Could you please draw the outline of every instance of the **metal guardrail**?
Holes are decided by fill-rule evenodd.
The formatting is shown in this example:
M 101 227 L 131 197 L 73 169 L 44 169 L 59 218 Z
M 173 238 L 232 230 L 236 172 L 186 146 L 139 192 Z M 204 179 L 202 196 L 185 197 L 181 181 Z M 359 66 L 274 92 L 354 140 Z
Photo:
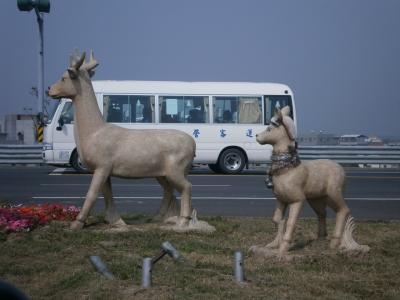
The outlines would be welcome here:
M 42 151 L 42 145 L 0 145 L 0 164 L 43 164 Z
M 400 147 L 396 146 L 313 146 L 299 146 L 299 155 L 302 160 L 323 159 L 331 159 L 341 164 L 400 164 Z M 0 145 L 0 164 L 43 164 L 42 153 L 42 145 Z
M 400 164 L 400 147 L 396 146 L 325 146 L 299 146 L 299 153 L 300 159 L 306 160 L 319 159 L 331 159 L 341 164 Z

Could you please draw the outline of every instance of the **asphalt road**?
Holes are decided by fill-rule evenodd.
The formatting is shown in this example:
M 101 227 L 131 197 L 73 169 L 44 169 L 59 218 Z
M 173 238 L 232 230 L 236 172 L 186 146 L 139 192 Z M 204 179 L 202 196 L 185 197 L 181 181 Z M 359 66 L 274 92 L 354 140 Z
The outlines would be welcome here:
M 193 185 L 192 201 L 194 206 L 198 211 L 198 216 L 204 215 L 272 217 L 275 206 L 275 199 L 271 191 L 265 188 L 264 181 L 264 169 L 246 171 L 244 174 L 231 176 L 214 174 L 206 168 L 194 169 L 189 178 Z M 0 169 L 0 200 L 5 200 L 16 204 L 23 203 L 66 203 L 81 206 L 91 180 L 91 175 L 83 175 L 75 173 L 72 169 L 63 169 L 44 166 L 40 167 L 8 166 L 2 165 Z M 345 197 L 354 217 L 366 219 L 400 219 L 400 170 L 377 170 L 349 169 L 347 173 L 347 180 Z M 115 198 L 120 212 L 155 214 L 159 208 L 162 195 L 162 190 L 155 179 L 141 179 L 133 180 L 114 178 L 112 180 Z M 306 204 L 301 217 L 315 217 L 313 211 Z M 103 209 L 103 202 L 100 198 L 95 207 L 98 211 Z

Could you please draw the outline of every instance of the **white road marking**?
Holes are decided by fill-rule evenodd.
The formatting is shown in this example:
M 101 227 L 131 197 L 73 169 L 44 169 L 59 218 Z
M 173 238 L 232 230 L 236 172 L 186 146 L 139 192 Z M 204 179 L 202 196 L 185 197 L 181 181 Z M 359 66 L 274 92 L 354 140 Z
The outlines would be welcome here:
M 233 199 L 254 200 L 274 200 L 277 198 L 266 198 L 258 197 L 260 198 L 254 197 L 192 197 L 192 199 Z M 83 199 L 86 197 L 82 196 L 64 196 L 66 197 L 60 196 L 46 196 L 42 197 L 38 196 L 34 196 L 33 199 Z M 162 199 L 162 196 L 115 196 L 114 199 Z M 101 196 L 100 195 L 99 199 L 103 199 L 105 197 Z M 178 199 L 181 197 L 177 197 Z
M 224 186 L 224 184 L 216 185 L 198 184 L 200 185 L 192 184 L 193 187 L 232 187 L 232 185 L 225 184 Z
M 351 198 L 345 198 L 345 200 L 362 201 L 400 201 L 400 198 L 395 198 L 387 197 L 389 198 L 383 197 L 379 198 L 379 197 L 366 198 L 358 197 L 355 197 Z
M 62 184 L 52 184 L 42 183 L 39 185 L 44 186 L 90 186 L 90 183 L 84 184 L 68 184 L 70 183 Z M 154 184 L 112 184 L 112 186 L 141 186 L 156 187 L 160 187 L 160 185 Z
M 205 196 L 203 197 L 192 197 L 192 199 L 205 200 L 263 200 L 276 200 L 276 197 L 217 197 L 219 196 L 213 197 L 209 197 Z M 349 197 L 344 200 L 355 201 L 400 201 L 400 198 L 382 198 L 374 197 L 370 198 L 362 197 Z M 40 196 L 36 196 L 31 199 L 44 199 L 42 200 L 49 199 L 84 199 L 84 196 L 46 196 L 42 197 Z M 117 196 L 113 199 L 162 199 L 162 196 Z M 98 197 L 99 199 L 103 199 L 105 197 Z
M 381 174 L 396 175 L 400 174 L 400 172 L 396 171 L 347 171 L 346 173 L 348 178 L 362 178 L 369 179 L 367 178 L 380 179 L 400 179 L 396 176 L 385 177 L 381 176 L 364 176 L 358 174 L 374 174 L 376 175 Z M 90 174 L 82 174 L 78 173 L 72 168 L 57 168 L 52 171 L 49 175 L 92 175 Z M 216 176 L 226 176 L 226 174 L 212 174 L 214 173 L 206 174 L 202 173 L 198 174 L 194 173 L 189 174 L 189 176 L 194 176 L 198 177 L 205 176 L 209 177 Z M 238 174 L 234 176 L 265 176 L 265 174 L 249 174 L 243 173 L 245 174 Z M 260 170 L 255 170 L 258 171 Z
M 139 187 L 160 187 L 160 185 L 158 184 L 112 184 L 112 186 L 120 186 Z M 195 185 L 195 184 L 191 186 L 194 187 L 230 187 L 233 185 L 223 184 L 211 184 Z M 67 184 L 69 183 L 63 184 L 52 184 L 42 183 L 41 186 L 88 186 L 91 184 Z
M 61 175 L 68 169 L 66 168 L 57 168 L 53 170 L 49 175 Z
M 376 172 L 372 171 L 355 171 L 353 172 L 348 172 L 345 174 L 400 174 L 400 172 L 396 171 L 374 171 Z

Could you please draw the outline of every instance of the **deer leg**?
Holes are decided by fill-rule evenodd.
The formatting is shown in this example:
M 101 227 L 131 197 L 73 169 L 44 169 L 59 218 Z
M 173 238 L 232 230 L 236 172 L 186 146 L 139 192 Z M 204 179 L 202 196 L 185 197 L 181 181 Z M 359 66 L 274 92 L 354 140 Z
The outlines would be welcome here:
M 101 170 L 95 170 L 89 189 L 87 194 L 82 208 L 75 221 L 72 222 L 70 228 L 73 229 L 80 229 L 84 227 L 84 223 L 88 216 L 93 205 L 97 199 L 97 197 L 101 188 L 104 184 L 109 174 Z
M 121 218 L 116 208 L 112 192 L 111 179 L 112 178 L 108 177 L 102 187 L 102 190 L 104 198 L 105 203 L 106 213 L 105 219 L 109 224 L 117 226 L 121 226 L 126 225 L 125 223 Z
M 283 239 L 280 245 L 279 250 L 279 255 L 283 255 L 286 254 L 289 248 L 290 243 L 292 239 L 296 223 L 304 202 L 305 201 L 299 201 L 290 204 L 290 207 L 288 220 L 286 226 L 286 230 L 283 236 Z
M 326 214 L 327 216 L 326 209 L 326 202 L 324 198 L 322 198 L 318 199 L 308 200 L 308 202 L 312 208 L 316 213 L 318 217 L 318 238 L 324 238 L 327 236 L 326 223 Z
M 336 218 L 334 231 L 331 238 L 330 245 L 331 249 L 337 248 L 340 244 L 345 226 L 347 218 L 350 213 L 350 211 L 344 200 L 342 193 L 342 187 L 337 187 L 331 191 L 326 199 L 327 205 L 334 210 L 336 214 Z
M 166 178 L 162 177 L 156 177 L 157 180 L 162 187 L 164 192 L 163 193 L 163 197 L 160 209 L 156 218 L 157 219 L 166 219 L 173 216 L 177 216 L 179 213 L 179 204 L 176 198 L 173 193 L 173 189 L 172 185 L 168 182 Z
M 350 213 L 350 212 L 349 208 L 345 205 L 337 210 L 336 213 L 336 222 L 334 232 L 331 239 L 330 244 L 330 248 L 334 249 L 337 248 L 340 244 L 344 229 L 347 218 Z
M 286 222 L 284 218 L 285 213 L 287 206 L 287 204 L 278 200 L 276 209 L 273 216 L 272 220 L 277 226 L 277 234 L 274 240 L 265 246 L 267 248 L 278 248 L 282 240 Z
M 192 187 L 191 183 L 187 180 L 183 174 L 173 174 L 167 175 L 167 179 L 170 184 L 175 188 L 176 188 L 181 195 L 181 203 L 180 216 L 177 226 L 187 226 L 191 217 L 192 212 L 191 199 L 191 195 Z

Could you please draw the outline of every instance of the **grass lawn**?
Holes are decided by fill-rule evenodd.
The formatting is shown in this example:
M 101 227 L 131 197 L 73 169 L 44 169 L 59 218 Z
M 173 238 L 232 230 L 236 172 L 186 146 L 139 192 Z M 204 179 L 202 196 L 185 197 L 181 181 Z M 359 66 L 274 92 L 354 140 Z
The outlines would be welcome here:
M 252 257 L 248 252 L 249 246 L 257 244 L 265 244 L 273 239 L 276 231 L 271 219 L 239 218 L 202 218 L 217 228 L 213 234 L 188 233 L 177 233 L 159 230 L 156 224 L 149 223 L 149 217 L 128 215 L 123 218 L 138 229 L 127 232 L 114 232 L 101 222 L 102 217 L 92 217 L 90 226 L 81 231 L 73 232 L 68 229 L 68 224 L 55 222 L 48 226 L 38 228 L 30 232 L 0 235 L 0 278 L 12 283 L 21 289 L 32 299 L 223 299 L 400 299 L 400 222 L 356 221 L 356 240 L 371 247 L 371 251 L 365 255 L 352 257 L 329 250 L 329 241 L 316 241 L 317 219 L 303 219 L 298 222 L 292 252 L 296 258 L 290 262 L 284 262 L 273 259 L 261 259 Z M 185 257 L 185 263 L 176 263 L 167 255 L 155 265 L 153 272 L 153 286 L 146 290 L 140 289 L 142 257 L 157 255 L 162 241 L 170 241 Z M 246 283 L 236 284 L 233 278 L 233 262 L 234 252 L 239 249 L 245 254 L 244 266 Z M 99 255 L 116 277 L 116 280 L 108 280 L 95 270 L 89 260 L 89 255 Z M 330 219 L 328 226 L 331 233 L 334 222 Z

